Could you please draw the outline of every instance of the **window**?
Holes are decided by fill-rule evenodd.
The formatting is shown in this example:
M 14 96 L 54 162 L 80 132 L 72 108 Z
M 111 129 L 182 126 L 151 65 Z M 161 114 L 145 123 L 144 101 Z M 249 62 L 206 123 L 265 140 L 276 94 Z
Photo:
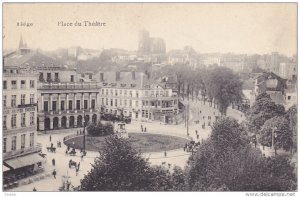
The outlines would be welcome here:
M 72 110 L 73 109 L 73 105 L 71 100 L 69 100 L 69 110 Z
M 3 89 L 7 89 L 7 81 L 3 81 Z
M 104 89 L 101 90 L 102 94 L 103 96 L 104 94 Z
M 44 81 L 43 74 L 41 71 L 39 74 L 39 81 L 42 81 L 40 82 Z
M 136 96 L 138 99 L 139 95 L 138 91 L 136 91 L 136 92 Z
M 129 94 L 131 98 L 132 96 L 132 91 L 129 91 Z
M 48 101 L 44 101 L 44 111 L 47 112 L 48 112 Z
M 127 95 L 127 90 L 124 90 L 124 95 Z
M 65 101 L 61 101 L 61 111 L 64 111 L 65 109 Z
M 52 111 L 56 111 L 57 110 L 56 105 L 56 101 L 52 101 Z
M 6 153 L 7 149 L 6 151 L 7 143 L 7 138 L 3 138 L 3 153 Z
M 6 95 L 4 95 L 3 98 L 3 107 L 6 107 Z
M 129 116 L 132 117 L 132 112 L 129 112 Z
M 108 89 L 106 89 L 106 95 L 108 95 Z
M 84 109 L 87 109 L 88 107 L 88 100 L 84 100 Z
M 55 82 L 59 82 L 59 73 L 55 73 Z
M 21 149 L 24 149 L 25 147 L 25 136 L 27 135 L 23 134 L 21 136 Z
M 30 88 L 35 88 L 35 81 L 34 80 L 30 80 Z
M 17 137 L 16 136 L 12 136 L 11 147 L 12 152 L 13 151 L 16 150 L 16 139 Z
M 129 100 L 129 107 L 132 107 L 132 100 Z
M 30 94 L 30 104 L 34 104 L 34 94 Z
M 11 102 L 11 107 L 16 107 L 16 95 L 12 95 Z
M 76 109 L 79 110 L 80 110 L 80 100 L 76 100 Z
M 8 117 L 4 116 L 3 117 L 3 129 L 7 129 L 7 124 L 6 126 L 7 123 L 6 118 Z
M 108 98 L 106 98 L 106 106 L 108 106 Z
M 51 73 L 47 73 L 47 82 L 51 82 Z
M 136 112 L 135 114 L 136 116 L 136 120 L 138 117 L 138 112 Z
M 117 99 L 115 99 L 115 105 L 117 108 Z
M 94 109 L 95 109 L 95 99 L 92 99 L 91 106 L 92 104 L 91 108 Z
M 30 124 L 31 126 L 34 125 L 34 119 L 35 121 L 34 115 L 35 117 L 35 112 L 30 112 Z
M 21 105 L 24 105 L 25 103 L 25 97 L 26 95 L 25 94 L 21 94 Z
M 126 108 L 127 106 L 127 100 L 124 100 L 124 104 Z
M 70 77 L 70 81 L 73 82 L 74 82 L 74 75 L 71 75 Z
M 145 96 L 148 97 L 148 91 L 145 91 Z
M 81 74 L 81 78 L 82 76 L 84 79 L 85 75 L 86 74 Z
M 111 106 L 113 106 L 113 99 L 111 99 L 110 107 Z
M 135 104 L 136 107 L 138 107 L 138 101 L 136 101 Z
M 122 95 L 122 90 L 121 91 L 120 89 L 119 94 Z
M 111 88 L 110 93 L 112 96 L 113 94 L 113 90 Z
M 89 79 L 92 79 L 92 74 L 89 74 Z
M 23 113 L 21 115 L 21 127 L 25 127 L 26 125 L 26 115 L 27 114 Z
M 101 99 L 101 104 L 104 105 L 104 98 Z
M 118 96 L 118 90 L 115 90 L 115 96 Z
M 15 80 L 11 81 L 11 89 L 17 89 L 17 82 L 18 81 Z
M 288 100 L 292 99 L 291 98 L 291 96 L 288 96 Z
M 26 87 L 26 81 L 25 80 L 21 80 L 21 89 L 25 89 Z
M 30 133 L 30 147 L 33 147 L 34 143 L 34 133 Z

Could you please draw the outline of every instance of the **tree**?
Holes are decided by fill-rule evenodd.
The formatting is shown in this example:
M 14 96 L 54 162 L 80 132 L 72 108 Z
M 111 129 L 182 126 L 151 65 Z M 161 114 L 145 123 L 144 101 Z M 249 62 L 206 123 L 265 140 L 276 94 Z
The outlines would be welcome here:
M 269 95 L 268 96 L 266 93 L 262 94 L 257 97 L 255 102 L 251 108 L 250 111 L 247 115 L 247 120 L 249 125 L 249 129 L 254 133 L 258 133 L 261 128 L 267 120 L 276 116 L 279 116 L 284 115 L 285 111 L 284 107 L 282 105 L 276 104 L 272 100 Z
M 130 144 L 124 139 L 120 139 L 114 136 L 106 138 L 104 147 L 100 153 L 100 157 L 95 159 L 95 164 L 91 165 L 94 167 L 91 170 L 84 178 L 81 182 L 81 186 L 80 190 L 85 191 L 130 191 L 149 190 L 149 186 L 151 183 L 145 175 L 150 174 L 150 166 L 148 162 L 142 158 L 138 152 L 131 148 Z
M 190 157 L 186 169 L 185 169 L 187 189 L 197 191 L 274 191 L 289 191 L 295 189 L 295 179 L 293 175 L 293 168 L 287 160 L 278 159 L 280 164 L 273 162 L 274 159 L 264 157 L 259 150 L 252 147 L 245 138 L 245 133 L 242 127 L 234 121 L 227 118 L 222 118 L 218 124 L 212 129 L 214 130 L 210 138 L 201 144 L 195 155 Z
M 230 104 L 231 103 L 240 101 L 242 97 L 242 83 L 239 78 L 231 69 L 224 67 L 212 66 L 207 72 L 204 81 L 207 92 L 207 95 L 212 99 L 210 100 L 215 99 L 218 105 L 219 110 L 222 115 L 226 115 L 227 109 Z
M 173 172 L 171 176 L 172 190 L 175 191 L 184 191 L 186 190 L 185 177 L 184 171 L 179 167 L 177 166 L 175 166 L 173 170 Z
M 112 124 L 108 122 L 108 123 L 103 124 L 99 121 L 97 124 L 93 123 L 88 124 L 87 129 L 88 134 L 92 136 L 104 136 L 109 135 L 114 133 L 113 130 L 113 126 Z
M 274 117 L 266 121 L 263 126 L 260 132 L 259 142 L 263 145 L 266 146 L 271 147 L 272 145 L 272 138 L 273 136 L 274 144 L 275 154 L 277 154 L 276 150 L 279 148 L 282 148 L 287 151 L 291 149 L 292 147 L 292 141 L 293 135 L 292 131 L 289 126 L 289 122 L 286 118 L 282 116 L 277 116 L 279 117 Z
M 96 158 L 91 170 L 84 177 L 81 182 L 80 190 L 83 191 L 165 191 L 172 190 L 171 175 L 169 171 L 161 166 L 151 167 L 148 161 L 140 156 L 142 155 L 132 148 L 130 143 L 126 139 L 118 138 L 115 136 L 110 136 L 105 139 L 105 143 L 103 148 L 100 152 L 100 156 Z

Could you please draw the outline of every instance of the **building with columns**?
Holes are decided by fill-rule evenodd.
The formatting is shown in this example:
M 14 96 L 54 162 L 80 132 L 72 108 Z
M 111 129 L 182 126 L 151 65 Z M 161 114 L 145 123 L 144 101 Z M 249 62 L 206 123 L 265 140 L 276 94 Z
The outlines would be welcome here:
M 96 82 L 80 82 L 75 69 L 70 69 L 66 66 L 62 67 L 54 67 L 51 65 L 39 67 L 36 69 L 40 74 L 38 86 L 38 93 L 39 97 L 38 108 L 38 130 L 44 131 L 48 130 L 57 129 L 72 128 L 83 127 L 83 118 L 85 115 L 85 122 L 97 122 L 100 118 L 98 111 L 97 97 L 99 93 L 100 84 Z M 46 79 L 42 78 L 46 75 Z

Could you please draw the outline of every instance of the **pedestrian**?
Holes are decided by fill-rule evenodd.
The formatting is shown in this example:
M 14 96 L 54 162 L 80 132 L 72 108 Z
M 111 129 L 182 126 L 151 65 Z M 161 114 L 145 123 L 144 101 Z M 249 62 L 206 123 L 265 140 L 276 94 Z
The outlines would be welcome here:
M 146 126 L 144 129 L 144 132 L 146 132 Z
M 167 156 L 167 152 L 165 150 L 164 155 L 166 158 Z
M 197 139 L 199 139 L 199 135 L 197 133 Z
M 68 147 L 67 145 L 67 151 L 71 150 L 70 149 L 69 145 Z
M 37 191 L 35 187 L 33 189 L 34 192 Z
M 68 150 L 66 150 L 65 153 L 66 156 L 68 154 Z
M 51 143 L 51 134 L 49 138 L 50 140 Z
M 81 157 L 81 161 L 83 161 L 84 154 L 82 154 Z
M 72 159 L 70 160 L 69 161 L 69 168 L 71 168 Z
M 200 111 L 200 115 L 202 113 L 201 109 Z
M 52 165 L 55 166 L 55 159 L 53 157 L 52 161 Z
M 53 143 L 51 143 L 51 150 L 53 147 Z
M 185 153 L 186 147 L 185 145 L 183 148 Z
M 80 169 L 80 161 L 77 166 L 78 170 Z
M 76 168 L 76 177 L 78 174 L 79 168 Z
M 199 131 L 195 130 L 196 135 L 199 133 L 197 132 Z
M 53 175 L 56 180 L 56 170 L 54 168 L 52 175 L 53 173 Z

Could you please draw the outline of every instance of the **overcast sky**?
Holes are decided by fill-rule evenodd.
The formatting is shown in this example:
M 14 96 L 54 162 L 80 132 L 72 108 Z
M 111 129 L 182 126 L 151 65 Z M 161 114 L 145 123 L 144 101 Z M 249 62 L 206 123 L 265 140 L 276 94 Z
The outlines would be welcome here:
M 250 54 L 257 53 L 261 54 L 276 51 L 288 55 L 297 54 L 297 3 L 270 3 L 266 4 L 260 3 L 230 3 L 209 4 L 205 3 L 173 4 L 166 4 L 160 3 L 156 4 L 136 3 L 119 4 L 115 3 L 61 4 L 34 4 L 28 3 L 20 4 L 5 4 L 3 9 L 4 41 L 4 49 L 13 49 L 18 47 L 19 39 L 21 34 L 31 48 L 39 48 L 47 50 L 51 50 L 63 47 L 80 46 L 86 48 L 98 49 L 107 48 L 121 48 L 131 50 L 137 50 L 138 42 L 138 30 L 147 29 L 152 37 L 162 37 L 166 43 L 167 51 L 173 49 L 181 49 L 186 45 L 190 45 L 200 53 L 221 52 L 245 53 Z M 58 27 L 58 21 L 72 22 L 84 20 L 106 22 L 106 27 Z M 17 26 L 17 22 L 26 22 L 33 23 L 33 27 L 23 27 Z

